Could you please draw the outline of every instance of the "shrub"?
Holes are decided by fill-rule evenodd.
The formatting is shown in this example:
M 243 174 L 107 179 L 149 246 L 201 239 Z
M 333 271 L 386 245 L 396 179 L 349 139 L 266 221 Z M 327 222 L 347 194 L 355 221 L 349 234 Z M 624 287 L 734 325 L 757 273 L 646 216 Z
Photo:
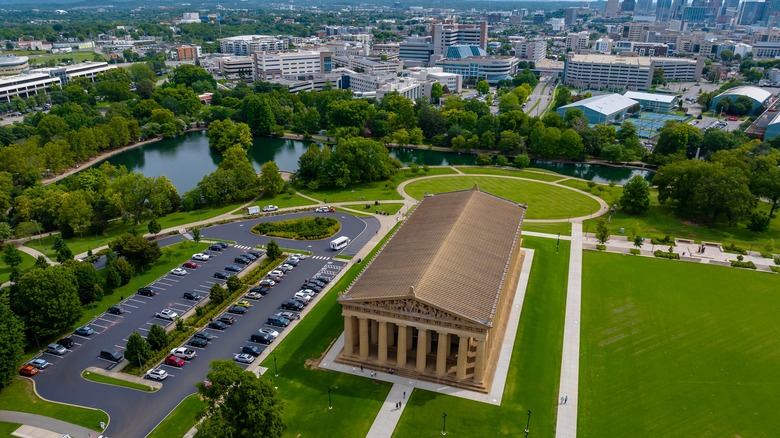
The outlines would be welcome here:
M 340 229 L 340 225 L 339 221 L 333 218 L 317 217 L 305 217 L 277 222 L 266 222 L 257 224 L 252 228 L 252 232 L 256 234 L 299 240 L 316 240 L 329 237 L 337 233 Z
M 751 269 L 757 269 L 756 265 L 751 261 L 747 261 L 747 262 L 739 260 L 733 260 L 731 261 L 730 262 L 732 267 L 746 268 Z
M 605 251 L 606 249 L 606 245 L 601 244 L 597 244 L 596 247 L 597 250 L 601 251 Z
M 773 260 L 776 265 L 780 265 L 780 256 L 774 256 Z
M 661 250 L 657 250 L 654 252 L 654 256 L 660 258 L 664 258 L 674 260 L 678 260 L 680 259 L 680 255 L 676 253 L 670 252 L 666 252 Z
M 658 237 L 655 237 L 651 239 L 651 243 L 655 245 L 675 245 L 674 239 L 668 235 L 667 235 L 662 238 Z
M 724 251 L 730 253 L 745 255 L 748 252 L 743 249 L 738 247 L 733 242 L 728 245 L 728 246 L 724 247 Z
M 636 248 L 631 248 L 630 250 L 630 254 L 635 255 L 640 255 L 640 250 Z
M 754 232 L 762 232 L 766 231 L 769 227 L 771 219 L 767 213 L 761 212 L 757 212 L 752 214 L 749 222 L 747 226 L 748 229 Z
M 773 272 L 778 273 L 780 273 L 780 267 L 774 266 L 770 266 L 770 270 Z

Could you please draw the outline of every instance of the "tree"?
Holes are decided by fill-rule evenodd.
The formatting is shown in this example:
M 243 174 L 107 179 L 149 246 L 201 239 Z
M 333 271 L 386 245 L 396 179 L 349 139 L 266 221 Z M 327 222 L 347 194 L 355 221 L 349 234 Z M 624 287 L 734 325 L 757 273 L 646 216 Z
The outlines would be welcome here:
M 149 233 L 156 235 L 162 230 L 162 226 L 153 218 L 149 223 L 147 227 Z
M 0 244 L 6 240 L 7 240 L 12 237 L 12 231 L 11 226 L 4 222 L 0 222 Z
M 605 245 L 608 240 L 610 236 L 610 232 L 606 222 L 603 218 L 597 224 L 596 231 L 595 235 L 598 241 L 601 245 Z
M 13 313 L 9 304 L 7 296 L 0 296 L 0 390 L 10 384 L 17 371 L 18 364 L 21 363 L 24 351 L 24 325 L 21 319 Z
M 207 383 L 197 383 L 198 390 L 205 400 L 206 406 L 201 415 L 199 430 L 204 436 L 223 437 L 239 437 L 260 436 L 270 438 L 280 438 L 286 428 L 283 422 L 283 403 L 277 396 L 277 392 L 272 382 L 266 377 L 258 377 L 254 374 L 246 371 L 230 360 L 218 360 L 211 363 L 211 369 L 206 378 Z
M 484 166 L 491 165 L 492 163 L 492 158 L 490 155 L 486 154 L 478 154 L 475 160 L 476 165 Z
M 135 268 L 139 270 L 155 262 L 162 255 L 157 242 L 151 242 L 140 236 L 133 235 L 129 233 L 124 233 L 109 243 L 109 247 L 118 254 L 123 257 Z
M 269 161 L 261 166 L 260 182 L 259 185 L 261 190 L 263 190 L 265 195 L 271 197 L 275 196 L 284 190 L 284 181 L 275 162 Z
M 267 99 L 256 94 L 250 94 L 243 100 L 242 113 L 254 136 L 264 136 L 271 133 L 276 123 L 271 107 Z
M 166 331 L 161 325 L 153 324 L 149 330 L 146 340 L 149 344 L 150 348 L 154 351 L 159 351 L 167 347 L 168 343 L 168 336 Z
M 665 84 L 664 71 L 662 68 L 655 68 L 653 71 L 652 84 L 656 85 Z
M 73 260 L 73 254 L 69 247 L 65 242 L 60 235 L 56 235 L 52 247 L 57 253 L 57 261 L 61 263 L 67 260 Z
M 443 91 L 442 85 L 438 82 L 434 82 L 431 87 L 431 92 L 430 90 L 431 97 L 431 101 L 438 104 L 442 95 L 444 94 Z
M 133 366 L 138 365 L 140 367 L 151 357 L 152 353 L 150 345 L 136 330 L 128 338 L 127 342 L 126 342 L 125 357 Z
M 227 288 L 230 293 L 234 293 L 236 292 L 243 287 L 243 283 L 241 281 L 237 276 L 233 275 L 227 279 L 226 284 Z
M 649 190 L 649 186 L 646 180 L 640 175 L 634 175 L 624 186 L 620 202 L 621 207 L 628 213 L 633 214 L 641 214 L 648 210 L 650 203 Z
M 240 146 L 247 151 L 253 144 L 251 131 L 249 125 L 242 123 L 236 123 L 229 119 L 227 120 L 216 120 L 210 123 L 207 132 L 209 139 L 209 146 L 218 153 L 222 154 L 228 149 L 234 146 Z
M 272 239 L 267 245 L 266 250 L 266 254 L 269 259 L 273 260 L 282 257 L 282 252 L 276 241 Z
M 200 228 L 198 227 L 193 227 L 192 230 L 193 239 L 195 242 L 199 242 L 201 239 L 201 235 Z
M 489 83 L 485 80 L 481 80 L 479 81 L 478 81 L 475 87 L 477 92 L 482 95 L 484 95 L 488 93 L 490 89 L 490 87 Z
M 514 157 L 513 162 L 513 166 L 522 169 L 528 167 L 530 164 L 530 159 L 528 155 L 526 154 L 522 154 Z
M 103 296 L 103 290 L 101 284 L 102 283 L 97 271 L 92 263 L 70 260 L 64 264 L 74 273 L 78 295 L 81 303 L 86 304 L 102 300 Z
M 17 267 L 18 265 L 22 263 L 22 255 L 21 251 L 16 248 L 14 244 L 10 243 L 5 245 L 3 252 L 3 262 L 7 265 L 13 268 Z
M 633 239 L 634 246 L 638 249 L 642 249 L 641 248 L 643 244 L 644 240 L 641 236 L 637 235 L 635 235 Z
M 211 301 L 218 304 L 224 301 L 228 298 L 228 294 L 226 289 L 221 285 L 216 283 L 211 287 L 209 297 Z M 232 276 L 228 278 L 232 278 Z
M 52 266 L 44 269 L 36 267 L 26 271 L 19 279 L 13 301 L 14 312 L 23 318 L 29 338 L 35 335 L 42 338 L 61 334 L 79 320 L 83 313 L 83 309 L 78 295 L 76 278 L 71 269 L 64 266 Z

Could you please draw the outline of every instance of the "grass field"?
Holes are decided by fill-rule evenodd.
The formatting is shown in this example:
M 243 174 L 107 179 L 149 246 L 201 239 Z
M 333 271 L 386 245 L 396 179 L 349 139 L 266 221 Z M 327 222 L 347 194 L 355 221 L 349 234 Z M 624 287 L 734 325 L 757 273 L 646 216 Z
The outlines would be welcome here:
M 40 398 L 34 393 L 32 381 L 16 376 L 10 385 L 5 388 L 0 393 L 0 410 L 6 410 L 31 413 L 50 417 L 95 430 L 99 430 L 100 422 L 108 422 L 108 417 L 103 411 L 50 402 Z
M 78 52 L 66 53 L 61 53 L 41 55 L 29 55 L 29 61 L 30 65 L 37 64 L 42 64 L 49 60 L 54 60 L 59 63 L 63 59 L 70 61 L 74 61 L 77 63 L 85 61 L 93 61 L 96 52 L 86 51 L 81 52 L 77 51 Z
M 7 437 L 12 436 L 12 434 L 15 430 L 21 426 L 21 424 L 12 423 L 4 422 L 0 422 L 0 437 Z
M 484 176 L 471 176 L 467 177 L 444 177 L 412 182 L 406 186 L 406 192 L 417 199 L 421 199 L 424 193 L 436 193 L 459 190 L 470 189 L 477 183 L 480 190 L 521 203 L 529 203 L 529 208 L 526 214 L 526 219 L 557 219 L 587 215 L 599 211 L 599 204 L 593 199 L 575 191 L 553 185 L 508 178 L 500 178 Z
M 0 284 L 9 281 L 11 272 L 11 267 L 5 264 L 0 256 Z M 18 267 L 21 272 L 35 264 L 35 258 L 28 254 L 21 251 L 22 263 Z
M 204 408 L 204 404 L 198 394 L 191 394 L 182 400 L 182 401 L 146 438 L 158 438 L 181 437 L 196 423 L 198 412 Z
M 374 205 L 373 203 L 365 204 L 357 204 L 345 205 L 344 207 L 350 208 L 355 210 L 362 211 L 368 213 L 374 213 L 377 211 L 384 211 L 388 213 L 386 214 L 392 215 L 396 214 L 405 205 L 402 203 L 397 203 L 387 202 L 385 203 L 380 203 L 380 205 Z M 365 209 L 366 205 L 370 205 L 368 209 Z
M 566 177 L 563 175 L 552 173 L 543 173 L 531 172 L 524 170 L 515 170 L 506 168 L 490 167 L 474 167 L 464 166 L 455 168 L 466 174 L 500 175 L 512 176 L 543 181 L 555 181 Z
M 559 233 L 563 236 L 571 236 L 571 223 L 567 222 L 552 222 L 554 223 L 544 222 L 537 223 L 531 222 L 524 222 L 522 228 L 523 231 L 530 231 L 551 234 L 557 234 Z
M 256 202 L 250 205 L 262 208 L 263 206 L 272 204 L 282 208 L 297 207 L 311 205 L 315 205 L 315 202 L 296 194 L 288 194 L 280 194 L 274 197 L 263 197 Z M 246 209 L 238 210 L 233 214 L 246 214 Z
M 530 428 L 532 437 L 550 437 L 554 435 L 559 380 L 569 253 L 569 242 L 562 240 L 559 254 L 555 255 L 555 240 L 529 237 L 523 239 L 523 247 L 535 249 L 533 265 L 514 348 L 501 407 L 420 390 L 414 391 L 395 431 L 393 437 L 432 437 L 440 434 L 442 425 L 442 411 L 447 413 L 447 434 L 454 437 L 521 436 L 526 423 L 526 413 L 529 408 L 532 412 Z
M 776 437 L 780 422 L 776 407 L 780 404 L 777 388 L 780 383 L 780 323 L 775 315 L 780 311 L 780 276 L 701 264 L 633 257 L 587 251 L 583 261 L 582 329 L 580 391 L 578 431 L 581 436 L 632 436 L 697 437 Z
M 94 373 L 87 371 L 83 371 L 82 376 L 84 379 L 98 383 L 125 387 L 146 392 L 153 392 L 157 390 L 154 387 L 140 384 L 99 374 Z

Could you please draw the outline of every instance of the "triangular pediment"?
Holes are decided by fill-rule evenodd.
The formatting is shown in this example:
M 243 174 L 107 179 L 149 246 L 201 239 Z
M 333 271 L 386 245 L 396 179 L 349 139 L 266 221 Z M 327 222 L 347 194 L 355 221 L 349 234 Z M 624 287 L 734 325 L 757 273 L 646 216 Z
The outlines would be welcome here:
M 436 321 L 470 325 L 477 324 L 483 326 L 490 326 L 488 322 L 474 320 L 441 308 L 414 297 L 399 297 L 395 298 L 380 298 L 360 300 L 343 300 L 341 304 L 364 309 L 396 314 L 402 319 L 427 319 Z

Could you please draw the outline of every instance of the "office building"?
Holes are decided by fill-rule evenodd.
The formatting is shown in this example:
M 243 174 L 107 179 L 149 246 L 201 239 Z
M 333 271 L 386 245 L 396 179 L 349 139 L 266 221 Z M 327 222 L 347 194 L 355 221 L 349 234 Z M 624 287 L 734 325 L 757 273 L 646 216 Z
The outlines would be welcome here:
M 253 58 L 248 56 L 235 56 L 231 57 L 227 57 L 215 58 L 218 70 L 224 76 L 233 76 L 251 78 L 255 78 L 254 69 L 255 67 Z
M 292 76 L 316 73 L 325 73 L 330 72 L 333 68 L 333 56 L 331 52 L 303 51 L 297 51 L 293 52 L 271 53 L 255 53 L 254 60 L 255 79 L 262 81 L 278 78 L 285 76 Z
M 25 56 L 2 55 L 0 58 L 0 75 L 9 74 L 13 74 L 18 73 L 29 68 L 29 58 Z
M 613 48 L 617 53 L 631 52 L 635 53 L 639 56 L 667 56 L 668 52 L 668 45 L 660 43 L 649 43 L 626 41 L 619 41 L 614 44 Z
M 403 67 L 399 61 L 383 61 L 372 59 L 366 57 L 346 56 L 333 56 L 333 62 L 334 68 L 345 68 L 356 71 L 372 74 L 384 74 L 389 73 L 396 74 L 402 71 Z
M 622 14 L 631 13 L 633 13 L 635 9 L 636 5 L 636 1 L 634 0 L 624 0 L 621 4 L 620 9 Z
M 83 62 L 78 64 L 62 67 L 43 68 L 31 70 L 15 75 L 0 78 L 0 102 L 10 102 L 13 97 L 27 98 L 32 95 L 47 92 L 49 88 L 57 86 L 65 86 L 72 80 L 78 78 L 85 78 L 92 81 L 100 74 L 114 68 L 105 62 Z
M 414 67 L 404 71 L 404 73 L 419 81 L 426 82 L 439 82 L 443 87 L 446 86 L 450 93 L 459 94 L 462 88 L 462 76 L 457 74 L 444 72 L 442 68 L 432 67 L 428 68 Z
M 766 2 L 751 0 L 749 1 L 743 1 L 740 5 L 737 13 L 736 24 L 743 26 L 748 26 L 759 23 L 764 16 L 766 6 Z
M 516 57 L 502 56 L 473 56 L 460 59 L 455 58 L 451 59 L 446 58 L 437 62 L 436 66 L 442 68 L 444 72 L 458 74 L 462 76 L 464 80 L 471 80 L 471 81 L 484 79 L 491 84 L 495 84 L 501 80 L 510 78 L 517 73 L 517 66 L 519 61 Z
M 594 51 L 599 53 L 606 54 L 610 54 L 612 51 L 614 43 L 612 39 L 606 37 L 602 37 L 594 42 Z
M 185 12 L 184 14 L 183 12 L 183 17 L 180 21 L 179 19 L 179 24 L 197 23 L 201 22 L 200 18 L 199 13 L 195 12 Z
M 266 52 L 283 51 L 288 49 L 289 45 L 287 38 L 278 38 L 273 36 L 253 35 L 242 35 L 228 38 L 219 39 L 220 47 L 220 52 L 224 54 L 230 54 L 240 56 L 249 56 L 258 52 Z
M 473 45 L 481 47 L 483 49 L 487 49 L 487 22 L 482 22 L 477 25 L 451 24 L 436 24 L 431 27 L 431 40 L 433 45 L 434 55 L 442 55 L 446 53 L 448 47 L 456 45 Z
M 398 59 L 404 61 L 404 64 L 408 66 L 428 66 L 434 51 L 431 37 L 411 37 L 413 38 L 408 38 L 399 44 L 399 50 Z
M 547 41 L 540 39 L 534 40 L 527 40 L 519 42 L 515 45 L 515 56 L 520 59 L 535 62 L 537 62 L 545 58 L 547 53 Z
M 575 7 L 570 7 L 565 10 L 565 14 L 564 18 L 566 26 L 571 26 L 576 25 L 579 8 Z
M 607 0 L 606 5 L 605 12 L 605 16 L 610 18 L 614 17 L 617 17 L 619 13 L 619 0 Z
M 565 43 L 566 51 L 577 52 L 588 49 L 590 41 L 589 42 L 590 33 L 587 31 L 583 31 L 576 33 L 569 33 L 566 38 Z
M 656 4 L 656 11 L 655 15 L 656 17 L 656 22 L 665 22 L 669 21 L 672 17 L 672 0 L 658 0 Z
M 567 58 L 564 70 L 564 84 L 572 87 L 597 89 L 606 88 L 611 88 L 633 90 L 650 90 L 654 70 L 658 68 L 663 69 L 665 80 L 670 81 L 692 81 L 700 79 L 705 60 L 701 58 L 695 60 L 691 59 L 655 57 L 643 57 L 633 56 L 629 57 L 596 54 L 580 55 L 570 53 Z
M 775 42 L 758 42 L 753 44 L 752 49 L 753 59 L 772 59 L 780 57 L 780 41 Z
M 197 59 L 201 57 L 202 53 L 201 50 L 201 46 L 181 46 L 176 48 L 175 52 L 176 54 L 176 59 L 181 60 Z

